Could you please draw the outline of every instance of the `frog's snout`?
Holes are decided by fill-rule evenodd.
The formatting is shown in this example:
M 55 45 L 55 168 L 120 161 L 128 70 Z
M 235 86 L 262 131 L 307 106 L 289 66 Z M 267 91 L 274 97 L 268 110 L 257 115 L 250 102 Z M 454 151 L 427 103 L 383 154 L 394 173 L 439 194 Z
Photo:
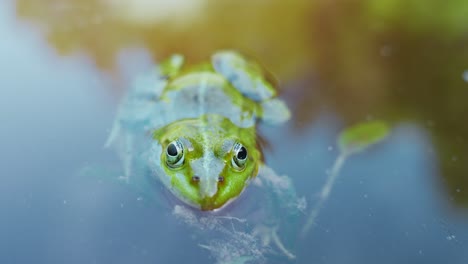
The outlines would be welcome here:
M 200 193 L 200 197 L 203 199 L 212 197 L 217 193 L 218 189 L 218 177 L 203 177 L 195 176 L 199 178 Z
M 220 175 L 224 168 L 224 162 L 215 156 L 212 151 L 206 151 L 203 156 L 203 157 L 192 161 L 191 166 L 193 173 L 192 180 L 197 179 L 197 182 L 199 190 L 199 195 L 202 200 L 205 199 L 214 197 L 218 191 L 218 186 Z

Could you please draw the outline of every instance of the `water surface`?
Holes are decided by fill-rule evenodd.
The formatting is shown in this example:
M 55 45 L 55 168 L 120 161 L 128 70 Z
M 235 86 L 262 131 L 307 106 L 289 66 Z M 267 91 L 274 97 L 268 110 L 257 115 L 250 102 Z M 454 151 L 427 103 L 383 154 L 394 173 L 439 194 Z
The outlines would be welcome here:
M 136 23 L 105 12 L 93 0 L 82 4 L 70 1 L 59 9 L 54 0 L 35 6 L 34 1 L 4 1 L 0 6 L 0 263 L 177 263 L 190 261 L 209 263 L 216 261 L 193 238 L 190 228 L 176 220 L 167 206 L 149 205 L 136 193 L 122 185 L 80 175 L 84 167 L 100 167 L 118 172 L 120 164 L 114 152 L 103 148 L 119 100 L 135 74 L 149 68 L 153 62 L 171 52 L 186 51 L 191 59 L 201 58 L 216 48 L 227 46 L 244 49 L 243 42 L 252 44 L 251 51 L 264 60 L 280 81 L 282 96 L 293 109 L 293 120 L 280 128 L 260 127 L 270 147 L 266 149 L 266 160 L 278 173 L 292 177 L 298 192 L 312 207 L 338 152 L 335 141 L 339 131 L 348 125 L 373 119 L 383 119 L 392 126 L 392 134 L 383 142 L 348 160 L 312 231 L 305 238 L 291 236 L 286 239 L 297 256 L 297 263 L 468 263 L 467 28 L 451 26 L 447 35 L 439 36 L 437 27 L 427 32 L 415 26 L 407 29 L 369 17 L 349 25 L 346 16 L 358 16 L 359 8 L 342 17 L 343 8 L 332 8 L 324 4 L 302 10 L 298 3 L 281 11 L 281 4 L 267 5 L 262 19 L 250 21 L 251 32 L 265 32 L 263 38 L 283 41 L 270 46 L 246 33 L 249 29 L 242 25 L 228 24 L 243 14 L 252 20 L 251 14 L 233 3 L 225 27 L 241 34 L 238 41 L 219 27 L 203 25 L 218 17 L 214 11 L 231 6 L 211 7 L 194 17 L 203 21 L 193 27 L 213 31 L 213 36 L 196 38 L 184 25 L 164 30 L 166 22 Z M 288 49 L 288 41 L 272 33 L 269 25 L 276 13 L 285 12 L 284 35 L 298 36 Z M 374 31 L 366 32 L 363 25 L 368 18 Z M 281 263 L 287 259 L 274 257 L 269 261 Z M 342 33 L 348 29 L 359 37 Z M 314 45 L 306 45 L 305 41 L 316 40 Z M 184 38 L 194 45 L 183 44 Z

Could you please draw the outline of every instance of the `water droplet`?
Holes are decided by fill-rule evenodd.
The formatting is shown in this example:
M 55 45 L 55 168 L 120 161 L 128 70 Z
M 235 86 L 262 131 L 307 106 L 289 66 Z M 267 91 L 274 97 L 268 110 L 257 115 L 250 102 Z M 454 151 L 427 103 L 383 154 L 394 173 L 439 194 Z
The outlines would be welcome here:
M 332 145 L 331 147 L 330 145 L 328 148 L 328 151 L 332 151 L 333 149 Z
M 67 204 L 67 200 L 63 200 L 63 204 Z
M 143 199 L 140 195 L 138 198 L 137 196 L 137 201 L 142 201 Z
M 468 70 L 465 70 L 462 75 L 463 80 L 468 83 Z

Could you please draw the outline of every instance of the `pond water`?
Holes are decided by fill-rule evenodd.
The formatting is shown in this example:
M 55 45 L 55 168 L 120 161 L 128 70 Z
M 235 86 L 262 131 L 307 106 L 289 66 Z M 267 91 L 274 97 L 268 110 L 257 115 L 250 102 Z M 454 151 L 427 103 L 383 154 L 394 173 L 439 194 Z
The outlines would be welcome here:
M 292 58 L 288 66 L 275 64 L 276 58 L 265 59 L 280 74 L 283 98 L 293 110 L 293 119 L 283 126 L 259 128 L 269 147 L 265 150 L 266 162 L 277 172 L 291 177 L 299 195 L 304 196 L 309 206 L 313 206 L 337 155 L 336 139 L 340 131 L 348 125 L 372 119 L 382 119 L 390 124 L 392 132 L 384 141 L 347 160 L 332 191 L 309 234 L 305 237 L 291 235 L 284 240 L 297 258 L 292 263 L 468 263 L 468 137 L 467 106 L 468 90 L 467 29 L 461 41 L 452 35 L 442 42 L 432 38 L 410 39 L 401 32 L 376 36 L 383 45 L 376 53 L 386 62 L 360 61 L 350 54 L 348 63 L 330 65 L 341 60 L 325 57 L 339 47 L 320 43 L 310 49 L 319 49 L 322 55 L 303 55 L 317 59 L 315 64 Z M 197 240 L 192 229 L 174 216 L 168 206 L 145 203 L 138 194 L 122 185 L 91 177 L 83 177 L 81 172 L 88 167 L 119 169 L 120 163 L 115 153 L 104 147 L 119 101 L 134 75 L 149 68 L 154 59 L 175 51 L 188 50 L 183 44 L 171 45 L 182 37 L 155 30 L 162 45 L 130 35 L 128 42 L 106 31 L 106 26 L 83 26 L 74 33 L 53 35 L 53 30 L 62 31 L 70 21 L 53 0 L 41 6 L 27 1 L 3 1 L 0 7 L 0 180 L 0 263 L 184 263 L 189 262 L 212 263 L 217 261 Z M 196 58 L 211 47 L 194 48 L 187 51 L 192 58 Z M 148 30 L 148 25 L 131 27 L 117 23 L 126 32 Z M 287 258 L 274 256 L 266 263 L 285 263 Z M 193 33 L 179 29 L 190 40 L 196 39 Z M 195 44 L 201 46 L 214 39 L 208 37 Z M 304 215 L 294 224 L 303 225 L 308 216 Z M 328 41 L 336 41 L 338 37 L 322 34 Z M 93 1 L 85 1 L 90 9 L 97 8 Z M 355 40 L 348 42 L 350 49 L 359 45 Z M 370 87 L 360 88 L 362 77 Z M 293 67 L 301 68 L 296 75 L 290 73 Z M 327 21 L 310 19 L 309 24 Z M 341 49 L 336 56 L 348 56 Z M 397 58 L 386 59 L 398 51 Z M 43 11 L 55 6 L 54 12 Z M 257 50 L 274 49 L 275 45 Z M 240 203 L 253 202 L 243 198 Z M 323 66 L 322 71 L 312 65 Z M 164 36 L 173 42 L 164 42 Z

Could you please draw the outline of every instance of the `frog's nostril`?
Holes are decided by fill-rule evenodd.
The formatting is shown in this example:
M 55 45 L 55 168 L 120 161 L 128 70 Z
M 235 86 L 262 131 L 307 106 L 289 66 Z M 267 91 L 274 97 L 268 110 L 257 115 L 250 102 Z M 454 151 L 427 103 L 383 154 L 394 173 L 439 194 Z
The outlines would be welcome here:
M 224 182 L 224 177 L 223 176 L 219 176 L 218 178 L 218 182 Z
M 200 181 L 200 177 L 198 176 L 193 176 L 192 179 L 194 182 L 199 182 Z

